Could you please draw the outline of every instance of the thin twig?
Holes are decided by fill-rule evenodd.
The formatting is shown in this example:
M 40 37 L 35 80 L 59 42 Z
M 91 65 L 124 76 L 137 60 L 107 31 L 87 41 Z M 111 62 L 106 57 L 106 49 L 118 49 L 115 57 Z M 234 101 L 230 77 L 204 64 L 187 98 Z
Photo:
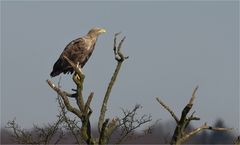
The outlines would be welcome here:
M 144 124 L 145 124 L 151 121 L 151 115 L 147 115 L 145 114 L 143 115 L 139 118 L 137 118 L 136 113 L 137 115 L 137 110 L 142 108 L 143 107 L 139 105 L 135 105 L 135 107 L 131 110 L 126 110 L 122 109 L 124 116 L 123 118 L 119 120 L 119 124 L 117 128 L 120 128 L 121 130 L 120 136 L 116 142 L 116 144 L 120 144 L 125 140 L 132 134 L 134 133 L 133 131 L 135 130 Z

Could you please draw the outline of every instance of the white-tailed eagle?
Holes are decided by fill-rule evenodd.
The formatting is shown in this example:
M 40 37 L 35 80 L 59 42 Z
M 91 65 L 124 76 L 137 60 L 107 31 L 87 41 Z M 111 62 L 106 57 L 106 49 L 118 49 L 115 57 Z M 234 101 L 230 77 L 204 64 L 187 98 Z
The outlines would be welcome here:
M 66 74 L 67 73 L 71 73 L 71 75 L 74 71 L 73 67 L 71 66 L 63 56 L 65 56 L 70 59 L 70 60 L 76 64 L 80 64 L 78 65 L 82 68 L 88 60 L 90 57 L 95 47 L 97 40 L 98 36 L 102 33 L 106 32 L 106 30 L 101 28 L 92 28 L 85 36 L 78 38 L 72 41 L 67 45 L 57 61 L 55 63 L 52 71 L 50 74 L 51 77 L 54 77 L 62 73 Z

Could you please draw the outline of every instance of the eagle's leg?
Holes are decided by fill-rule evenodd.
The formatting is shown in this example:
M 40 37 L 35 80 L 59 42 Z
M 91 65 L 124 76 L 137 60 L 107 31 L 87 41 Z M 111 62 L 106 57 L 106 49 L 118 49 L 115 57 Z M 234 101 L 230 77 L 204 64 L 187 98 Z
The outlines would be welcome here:
M 79 76 L 78 72 L 77 74 L 75 70 L 73 77 L 73 78 L 78 80 L 81 81 L 81 78 L 84 77 L 83 72 L 80 65 L 79 66 L 79 61 L 77 64 L 77 68 L 78 68 L 81 76 Z

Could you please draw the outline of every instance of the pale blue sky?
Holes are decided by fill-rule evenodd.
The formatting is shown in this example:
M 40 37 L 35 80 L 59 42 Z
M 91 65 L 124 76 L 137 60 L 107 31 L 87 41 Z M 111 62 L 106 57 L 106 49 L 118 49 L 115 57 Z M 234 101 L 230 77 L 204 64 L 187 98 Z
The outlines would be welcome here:
M 155 100 L 155 96 L 159 96 L 179 114 L 191 95 L 193 88 L 199 85 L 196 102 L 193 108 L 201 119 L 194 125 L 199 125 L 205 122 L 212 124 L 218 118 L 222 118 L 229 127 L 239 128 L 239 1 L 198 1 L 192 2 L 188 1 L 122 2 L 105 2 L 63 1 L 59 2 L 1 1 L 1 126 L 5 126 L 7 121 L 16 117 L 18 123 L 24 127 L 30 127 L 33 123 L 38 124 L 48 123 L 56 119 L 57 108 L 56 93 L 46 84 L 45 80 L 50 78 L 49 74 L 54 63 L 68 42 L 84 34 L 91 28 L 95 26 L 106 28 L 108 32 L 100 36 L 95 50 L 91 58 L 83 69 L 86 75 L 84 93 L 87 97 L 90 91 L 94 91 L 95 95 L 92 104 L 93 111 L 92 121 L 96 122 L 104 93 L 116 64 L 112 53 L 113 34 L 120 31 L 127 37 L 122 50 L 131 57 L 123 65 L 117 82 L 113 89 L 108 108 L 107 117 L 111 118 L 121 114 L 120 108 L 130 108 L 139 103 L 144 107 L 141 113 L 151 113 L 154 120 L 159 119 L 165 121 L 172 118 Z M 62 88 L 69 90 L 74 87 L 70 75 L 62 75 Z M 59 77 L 51 79 L 57 83 Z

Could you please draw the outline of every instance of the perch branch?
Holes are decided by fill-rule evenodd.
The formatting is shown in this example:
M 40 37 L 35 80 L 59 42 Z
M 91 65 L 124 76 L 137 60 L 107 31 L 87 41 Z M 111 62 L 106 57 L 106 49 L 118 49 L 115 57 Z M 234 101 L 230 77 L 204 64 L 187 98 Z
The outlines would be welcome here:
M 87 144 L 94 144 L 96 143 L 92 137 L 91 134 L 91 124 L 89 119 L 92 112 L 91 110 L 88 112 L 92 98 L 93 98 L 93 93 L 91 93 L 87 100 L 86 105 L 84 102 L 82 93 L 83 89 L 83 85 L 85 76 L 84 75 L 79 65 L 77 64 L 75 64 L 69 59 L 65 56 L 64 57 L 74 69 L 75 70 L 75 74 L 73 76 L 73 80 L 77 86 L 77 94 L 76 101 L 80 110 L 82 114 L 81 121 L 82 121 L 81 134 L 82 138 L 86 141 Z
M 74 71 L 78 74 L 83 74 L 82 70 L 81 69 L 78 65 L 73 63 L 66 55 L 62 56 L 65 58 L 63 59 L 66 59 L 69 64 L 73 67 Z
M 77 86 L 77 92 L 76 101 L 80 110 L 83 112 L 84 110 L 84 102 L 82 93 L 83 89 L 83 84 L 85 76 L 84 75 L 79 65 L 78 64 L 74 64 L 68 57 L 64 55 L 63 57 L 66 59 L 69 64 L 73 67 L 75 72 L 77 75 L 74 74 L 73 76 L 73 80 Z

